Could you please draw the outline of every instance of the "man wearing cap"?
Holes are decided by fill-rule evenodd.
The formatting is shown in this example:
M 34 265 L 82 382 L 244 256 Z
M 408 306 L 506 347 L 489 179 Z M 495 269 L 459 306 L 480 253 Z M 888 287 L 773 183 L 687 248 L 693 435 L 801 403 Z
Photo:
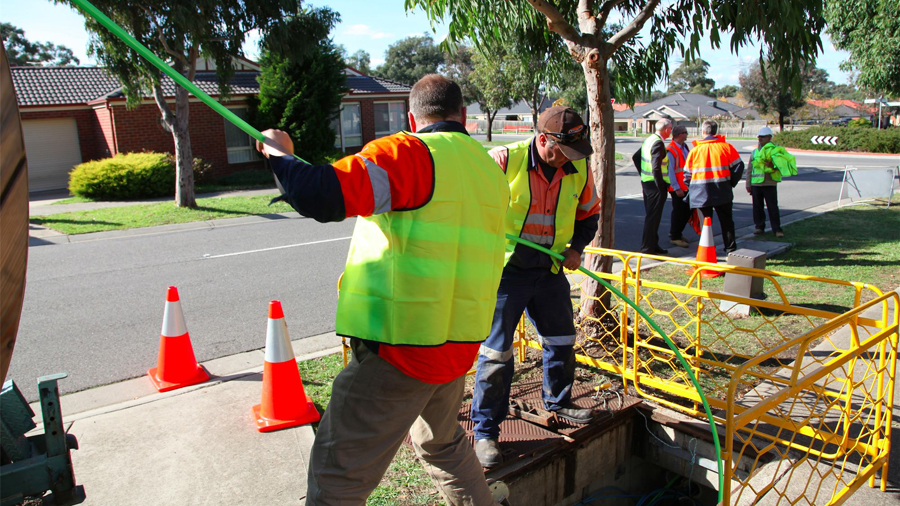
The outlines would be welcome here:
M 537 134 L 530 139 L 493 149 L 489 153 L 505 172 L 510 190 L 510 201 L 504 232 L 536 243 L 564 256 L 561 262 L 544 253 L 508 240 L 506 244 L 505 264 L 498 291 L 491 332 L 479 350 L 472 408 L 476 455 L 484 468 L 494 467 L 502 462 L 499 444 L 500 425 L 507 415 L 514 366 L 512 345 L 515 329 L 524 310 L 540 334 L 543 350 L 543 401 L 546 409 L 571 422 L 586 423 L 591 420 L 591 410 L 575 407 L 570 400 L 575 366 L 575 331 L 569 285 L 562 268 L 573 270 L 580 266 L 582 251 L 598 231 L 599 201 L 594 189 L 593 178 L 585 159 L 592 153 L 587 126 L 573 109 L 554 106 L 541 114 L 537 126 Z
M 752 198 L 752 210 L 755 227 L 753 234 L 758 235 L 763 234 L 765 230 L 765 211 L 763 207 L 767 208 L 772 229 L 776 237 L 783 237 L 780 220 L 780 214 L 777 199 L 777 185 L 780 180 L 781 173 L 774 169 L 774 165 L 771 159 L 763 161 L 759 160 L 755 163 L 760 151 L 771 142 L 773 134 L 772 129 L 765 125 L 758 133 L 758 147 L 752 152 L 749 163 L 751 169 L 746 179 L 746 189 Z
M 688 134 L 686 126 L 678 125 L 672 129 L 672 140 L 667 147 L 668 155 L 668 171 L 671 181 L 669 192 L 672 198 L 672 210 L 670 218 L 670 228 L 669 235 L 670 241 L 673 245 L 686 248 L 690 245 L 683 236 L 683 232 L 690 219 L 691 210 L 686 199 L 688 188 L 684 181 L 683 169 L 690 149 L 686 142 Z
M 658 231 L 671 182 L 669 176 L 668 159 L 665 141 L 672 133 L 672 121 L 666 117 L 656 122 L 656 133 L 652 134 L 644 141 L 640 150 L 640 174 L 645 211 L 641 247 L 641 252 L 648 254 L 667 254 L 668 251 L 660 247 L 658 241 Z

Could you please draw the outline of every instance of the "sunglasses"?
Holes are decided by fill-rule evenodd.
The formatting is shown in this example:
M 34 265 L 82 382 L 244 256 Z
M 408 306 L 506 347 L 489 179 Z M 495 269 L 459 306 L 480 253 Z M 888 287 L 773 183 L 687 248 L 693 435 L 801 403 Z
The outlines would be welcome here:
M 589 133 L 588 127 L 586 125 L 581 127 L 581 129 L 574 133 L 548 132 L 542 132 L 546 135 L 550 135 L 556 137 L 562 144 L 568 144 L 580 141 L 588 137 Z

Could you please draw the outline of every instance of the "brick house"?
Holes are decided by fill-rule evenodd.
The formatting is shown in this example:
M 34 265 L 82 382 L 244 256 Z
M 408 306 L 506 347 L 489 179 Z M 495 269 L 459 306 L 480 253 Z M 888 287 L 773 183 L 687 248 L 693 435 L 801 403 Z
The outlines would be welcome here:
M 29 190 L 33 192 L 68 188 L 68 173 L 73 166 L 86 161 L 137 151 L 175 152 L 172 135 L 163 129 L 157 105 L 151 97 L 145 97 L 138 107 L 128 110 L 120 82 L 100 67 L 41 67 L 22 66 L 11 68 L 12 80 L 16 91 L 29 165 Z M 348 92 L 343 98 L 340 115 L 331 125 L 336 132 L 335 147 L 349 153 L 357 151 L 366 143 L 378 137 L 408 128 L 406 114 L 411 87 L 363 74 L 351 68 L 346 68 Z M 191 97 L 189 126 L 194 156 L 210 162 L 214 177 L 262 167 L 262 161 L 253 149 L 250 137 L 229 123 L 198 99 Z M 231 81 L 231 95 L 221 102 L 240 116 L 246 113 L 247 98 L 260 92 L 257 78 L 260 69 L 254 62 L 237 57 L 234 61 L 235 74 Z M 200 61 L 194 83 L 215 99 L 219 95 L 214 63 Z M 165 76 L 162 83 L 164 93 L 173 110 L 175 83 Z

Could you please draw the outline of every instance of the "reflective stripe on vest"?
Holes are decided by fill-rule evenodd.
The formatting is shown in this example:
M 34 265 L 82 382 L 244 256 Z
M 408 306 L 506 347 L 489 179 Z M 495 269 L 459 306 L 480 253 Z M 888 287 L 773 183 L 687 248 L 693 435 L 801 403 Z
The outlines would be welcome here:
M 656 133 L 652 134 L 643 142 L 641 150 L 641 182 L 649 182 L 655 180 L 652 173 L 651 156 L 652 146 L 658 141 L 665 145 L 663 139 Z M 662 173 L 663 179 L 666 183 L 670 183 L 668 171 L 668 159 L 665 155 L 660 162 L 660 168 Z
M 578 173 L 568 174 L 561 178 L 555 214 L 551 215 L 536 213 L 529 214 L 531 203 L 530 175 L 528 169 L 528 156 L 531 139 L 507 145 L 508 153 L 506 176 L 510 189 L 510 202 L 505 225 L 506 233 L 540 244 L 557 253 L 562 253 L 573 236 L 575 217 L 581 194 L 587 182 L 586 160 L 571 161 Z M 541 225 L 552 229 L 552 233 L 545 229 L 547 233 L 538 235 L 524 233 L 526 225 Z M 507 240 L 505 262 L 509 262 L 517 243 Z M 552 272 L 559 273 L 559 261 L 552 258 Z
M 691 186 L 698 185 L 719 183 L 731 180 L 731 163 L 728 158 L 730 153 L 736 153 L 730 145 L 724 142 L 724 137 L 716 135 L 716 139 L 695 141 L 695 149 L 690 152 L 687 163 L 692 164 L 688 169 L 691 174 Z M 705 149 L 698 149 L 703 145 Z M 736 158 L 735 162 L 740 160 Z
M 459 133 L 432 133 L 420 134 L 398 133 L 416 137 L 428 147 L 433 162 L 434 178 L 433 196 L 424 206 L 413 210 L 391 212 L 358 218 L 341 285 L 336 318 L 336 333 L 389 344 L 433 346 L 451 342 L 482 342 L 489 334 L 503 262 L 504 243 L 503 225 L 508 203 L 508 186 L 502 172 L 477 141 Z M 407 159 L 396 162 L 430 166 L 431 160 Z

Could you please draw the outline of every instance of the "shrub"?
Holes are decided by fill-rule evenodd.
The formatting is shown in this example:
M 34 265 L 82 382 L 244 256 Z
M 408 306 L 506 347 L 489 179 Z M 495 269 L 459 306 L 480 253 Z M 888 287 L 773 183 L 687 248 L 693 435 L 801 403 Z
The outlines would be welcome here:
M 893 153 L 900 154 L 900 129 L 895 128 L 879 130 L 868 128 L 834 127 L 815 127 L 803 130 L 787 131 L 776 134 L 773 140 L 774 143 L 782 146 L 803 149 L 831 151 L 852 151 L 878 153 Z M 837 137 L 836 146 L 826 144 L 812 144 L 811 138 L 815 136 L 832 136 Z
M 96 200 L 125 200 L 169 196 L 175 194 L 175 162 L 173 156 L 165 153 L 144 152 L 119 154 L 114 157 L 86 162 L 76 166 L 69 174 L 69 190 L 73 195 Z M 195 180 L 207 177 L 211 169 L 209 164 L 200 159 L 194 159 L 194 171 Z
M 847 126 L 852 127 L 871 128 L 872 126 L 871 121 L 863 118 L 857 118 L 849 121 Z

